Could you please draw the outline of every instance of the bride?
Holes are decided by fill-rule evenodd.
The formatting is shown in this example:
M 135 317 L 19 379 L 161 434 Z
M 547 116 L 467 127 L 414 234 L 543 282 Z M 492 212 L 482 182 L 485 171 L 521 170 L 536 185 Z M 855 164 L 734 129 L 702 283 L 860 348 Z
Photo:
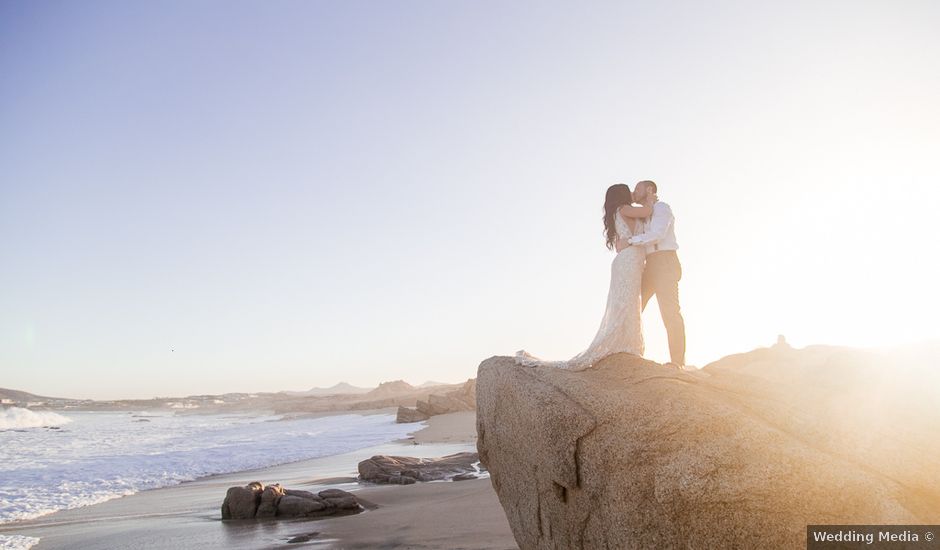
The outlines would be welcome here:
M 515 363 L 525 366 L 548 366 L 578 371 L 589 368 L 608 355 L 621 352 L 642 356 L 645 347 L 641 327 L 641 284 L 646 252 L 643 246 L 628 246 L 616 254 L 611 267 L 611 277 L 606 310 L 595 338 L 585 351 L 566 361 L 551 361 L 543 360 L 523 350 L 516 353 Z M 655 195 L 649 193 L 642 206 L 633 206 L 633 196 L 629 187 L 624 184 L 614 184 L 607 190 L 604 208 L 604 222 L 607 249 L 614 249 L 618 238 L 627 239 L 644 231 L 644 219 L 650 216 Z

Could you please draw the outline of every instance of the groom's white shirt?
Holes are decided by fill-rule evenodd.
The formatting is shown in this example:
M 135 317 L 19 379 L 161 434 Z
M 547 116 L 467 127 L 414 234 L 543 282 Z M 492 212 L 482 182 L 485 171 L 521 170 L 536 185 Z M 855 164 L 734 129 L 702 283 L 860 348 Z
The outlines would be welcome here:
M 675 219 L 670 207 L 666 202 L 658 201 L 653 204 L 651 219 L 644 233 L 629 238 L 628 242 L 632 245 L 642 245 L 646 247 L 646 255 L 657 251 L 666 250 L 677 250 L 678 246 L 674 229 Z

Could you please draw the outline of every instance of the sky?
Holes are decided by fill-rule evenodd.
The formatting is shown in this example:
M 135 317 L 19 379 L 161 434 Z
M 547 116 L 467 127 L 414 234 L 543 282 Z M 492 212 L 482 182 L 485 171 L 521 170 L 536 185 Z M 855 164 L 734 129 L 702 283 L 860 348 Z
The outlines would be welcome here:
M 475 376 L 481 360 L 523 349 L 548 359 L 568 359 L 590 344 L 604 311 L 613 254 L 604 247 L 602 204 L 608 185 L 652 179 L 674 211 L 683 273 L 679 294 L 687 325 L 689 363 L 697 366 L 774 342 L 781 333 L 796 347 L 813 344 L 888 347 L 938 340 L 940 167 L 940 4 L 930 1 L 659 2 L 331 1 L 91 2 L 0 3 L 0 386 L 51 396 L 103 399 L 308 389 L 343 381 L 367 387 L 389 380 L 459 382 Z M 643 314 L 648 358 L 664 362 L 669 354 L 655 301 Z

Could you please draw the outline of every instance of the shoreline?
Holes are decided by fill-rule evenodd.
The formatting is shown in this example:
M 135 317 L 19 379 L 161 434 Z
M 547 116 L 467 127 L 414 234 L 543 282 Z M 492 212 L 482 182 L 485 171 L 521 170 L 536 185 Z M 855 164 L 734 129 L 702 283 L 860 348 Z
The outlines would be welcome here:
M 287 543 L 297 536 L 318 547 L 367 548 L 385 543 L 386 547 L 435 548 L 458 545 L 464 548 L 516 548 L 510 528 L 488 477 L 458 482 L 428 482 L 405 486 L 358 482 L 358 462 L 378 454 L 430 457 L 475 450 L 475 415 L 474 411 L 436 416 L 416 424 L 409 437 L 344 453 L 235 472 L 214 474 L 164 487 L 156 488 L 82 507 L 61 510 L 32 519 L 0 524 L 0 535 L 38 537 L 34 550 L 74 548 L 165 548 L 201 550 L 208 548 L 257 548 L 296 547 L 298 542 Z M 305 520 L 221 520 L 220 507 L 228 487 L 248 484 L 251 480 L 298 489 L 333 487 L 356 493 L 364 509 L 360 514 Z M 325 414 L 390 414 L 394 407 L 356 411 L 331 411 Z M 394 529 L 400 538 L 390 542 L 389 529 Z

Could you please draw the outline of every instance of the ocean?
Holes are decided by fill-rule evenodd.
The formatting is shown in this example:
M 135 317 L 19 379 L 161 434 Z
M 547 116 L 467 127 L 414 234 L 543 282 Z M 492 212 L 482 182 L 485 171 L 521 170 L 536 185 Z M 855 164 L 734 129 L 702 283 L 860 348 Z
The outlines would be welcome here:
M 176 414 L 172 411 L 96 412 L 54 412 L 10 408 L 0 411 L 0 524 L 45 515 L 58 510 L 89 505 L 149 489 L 167 486 L 213 474 L 234 472 L 343 453 L 380 444 L 404 437 L 424 424 L 396 424 L 394 414 L 342 414 L 312 418 L 285 418 L 281 415 L 235 414 Z M 23 542 L 0 536 L 0 548 L 22 547 Z

